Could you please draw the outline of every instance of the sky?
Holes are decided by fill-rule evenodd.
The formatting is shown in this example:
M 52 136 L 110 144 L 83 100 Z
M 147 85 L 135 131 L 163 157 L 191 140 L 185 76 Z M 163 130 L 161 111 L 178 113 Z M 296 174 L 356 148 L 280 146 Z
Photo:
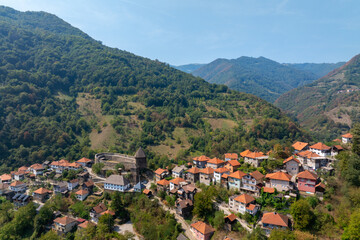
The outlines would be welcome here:
M 54 14 L 108 46 L 125 50 L 150 59 L 155 59 L 175 65 L 194 63 L 208 63 L 218 58 L 226 58 L 231 59 L 243 56 L 257 57 L 262 56 L 283 63 L 294 63 L 313 62 L 317 63 L 345 61 L 360 53 L 360 0 L 213 0 L 70 0 L 0 0 L 0 5 L 8 6 L 21 11 L 45 11 Z

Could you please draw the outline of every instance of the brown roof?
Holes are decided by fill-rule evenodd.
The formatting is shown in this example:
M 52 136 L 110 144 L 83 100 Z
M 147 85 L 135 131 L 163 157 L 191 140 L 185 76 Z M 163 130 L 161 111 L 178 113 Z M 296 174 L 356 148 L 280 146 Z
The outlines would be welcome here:
M 254 200 L 256 199 L 251 196 L 247 194 L 243 194 L 239 196 L 238 196 L 234 199 L 235 201 L 240 202 L 246 204 L 250 203 L 254 201 L 256 201 Z
M 225 162 L 223 160 L 216 158 L 212 158 L 214 159 L 209 159 L 211 160 L 207 161 L 207 163 L 219 165 L 219 164 L 223 164 Z
M 239 161 L 235 160 L 229 160 L 231 161 L 227 161 L 227 163 L 234 167 L 239 166 L 241 165 Z
M 196 174 L 200 172 L 200 169 L 196 167 L 193 167 L 190 169 L 186 171 L 193 174 Z
M 155 174 L 160 175 L 167 171 L 167 170 L 160 168 L 158 168 L 155 172 Z
M 11 183 L 10 186 L 15 187 L 21 185 L 25 184 L 24 183 L 20 181 L 15 181 Z
M 237 178 L 237 179 L 241 179 L 245 176 L 247 175 L 247 174 L 241 171 L 235 171 L 235 172 L 230 174 L 228 177 Z
M 178 185 L 182 182 L 187 182 L 182 178 L 179 177 L 171 180 L 170 181 L 170 182 L 176 185 Z
M 259 181 L 260 180 L 264 178 L 264 175 L 258 171 L 257 170 L 249 174 L 252 176 L 252 177 Z
M 330 150 L 330 147 L 329 147 L 324 144 L 320 142 L 317 143 L 309 147 L 311 148 L 321 150 Z
M 9 174 L 4 174 L 0 176 L 0 179 L 3 181 L 8 181 L 12 179 L 12 176 Z
M 235 220 L 236 218 L 236 214 L 235 216 L 232 212 L 230 215 L 224 217 L 224 218 L 228 218 L 231 222 Z
M 97 214 L 98 212 L 98 214 L 107 210 L 107 209 L 104 203 L 99 203 L 97 206 L 93 207 L 93 209 Z
M 89 187 L 94 186 L 94 182 L 92 180 L 88 180 L 88 181 L 84 183 L 86 187 Z
M 179 204 L 181 208 L 185 208 L 189 206 L 193 206 L 193 202 L 189 199 L 184 199 L 186 200 L 181 200 L 177 203 Z
M 293 160 L 298 163 L 300 163 L 300 161 L 293 156 L 290 156 L 290 157 L 284 160 L 283 163 L 284 164 L 292 160 Z
M 264 157 L 267 157 L 261 152 L 251 152 L 246 155 L 245 156 L 245 157 L 253 159 Z
M 247 149 L 247 150 L 244 151 L 239 154 L 243 157 L 244 157 L 248 154 L 252 152 L 251 151 Z
M 215 173 L 216 172 L 220 173 L 229 172 L 229 169 L 228 169 L 224 167 L 220 168 L 215 169 Z
M 264 223 L 269 224 L 286 227 L 288 227 L 289 220 L 288 217 L 282 214 L 274 212 L 270 212 L 268 213 L 264 213 L 261 221 Z
M 201 155 L 203 156 L 193 158 L 193 160 L 202 162 L 205 161 L 206 161 L 206 162 L 210 160 L 210 158 L 204 155 Z
M 203 169 L 202 170 L 201 168 L 200 173 L 205 174 L 207 175 L 212 174 L 214 173 L 214 169 L 209 167 Z
M 47 189 L 40 187 L 42 188 L 40 188 L 33 192 L 40 195 L 41 195 L 49 193 L 51 193 L 51 191 Z
M 268 174 L 264 177 L 271 179 L 286 181 L 290 181 L 291 180 L 291 176 L 289 174 L 282 172 L 278 171 L 280 172 L 270 173 Z
M 263 192 L 270 193 L 274 193 L 275 191 L 275 189 L 273 188 L 267 187 L 263 187 Z
M 313 180 L 317 180 L 318 177 L 317 174 L 314 173 L 307 170 L 304 171 L 299 173 L 298 173 L 297 177 L 300 178 L 308 179 Z
M 234 153 L 226 153 L 225 156 L 225 158 L 234 159 L 238 159 L 238 154 Z
M 303 142 L 299 142 L 299 141 L 295 143 L 291 146 L 294 147 L 295 150 L 300 151 L 304 149 L 305 147 L 309 145 L 310 144 Z
M 186 192 L 193 192 L 196 188 L 197 187 L 193 184 L 186 184 L 188 185 L 182 186 L 182 189 Z
M 71 223 L 76 221 L 75 219 L 65 216 L 64 217 L 60 217 L 55 219 L 54 222 L 57 223 L 61 224 L 62 225 L 67 225 Z
M 198 221 L 198 222 L 191 224 L 191 227 L 195 229 L 201 233 L 201 234 L 206 235 L 210 233 L 216 232 L 215 231 L 215 229 L 214 229 L 209 225 L 201 221 Z
M 165 180 L 167 179 L 163 179 L 157 182 L 158 185 L 166 186 L 169 185 L 169 181 Z
M 80 189 L 82 190 L 78 190 L 75 194 L 80 195 L 85 195 L 89 193 L 86 189 Z
M 79 179 L 74 179 L 69 182 L 71 183 L 75 183 L 79 182 Z
M 309 158 L 317 158 L 321 157 L 317 154 L 310 151 L 303 151 L 296 154 L 299 156 Z
M 345 133 L 347 134 L 342 135 L 342 137 L 347 138 L 353 138 L 353 135 L 349 133 Z
M 80 163 L 87 163 L 93 161 L 87 158 L 84 157 L 82 158 L 76 162 Z

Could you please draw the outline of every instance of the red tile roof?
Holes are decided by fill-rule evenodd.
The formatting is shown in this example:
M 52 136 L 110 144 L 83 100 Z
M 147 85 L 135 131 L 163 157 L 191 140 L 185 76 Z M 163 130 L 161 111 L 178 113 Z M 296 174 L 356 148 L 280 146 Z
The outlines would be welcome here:
M 236 214 L 235 216 L 232 212 L 230 215 L 224 217 L 224 218 L 228 218 L 231 222 L 235 220 L 236 218 Z
M 67 225 L 76 221 L 75 219 L 65 216 L 64 217 L 60 217 L 55 219 L 54 222 L 57 223 L 61 224 L 62 225 Z
M 353 135 L 349 133 L 347 133 L 341 136 L 344 138 L 353 138 Z
M 265 176 L 267 178 L 276 180 L 289 181 L 291 180 L 291 176 L 289 174 L 282 172 L 278 171 L 280 172 L 270 173 Z
M 144 194 L 148 195 L 151 191 L 148 189 L 144 189 L 143 192 Z
M 155 174 L 160 175 L 167 171 L 167 170 L 159 168 L 155 171 Z
M 307 170 L 304 171 L 299 173 L 298 172 L 297 178 L 301 178 L 313 180 L 317 180 L 318 177 L 316 173 L 311 172 Z
M 86 195 L 89 193 L 87 190 L 86 190 L 82 189 L 78 191 L 74 194 L 79 195 L 83 195 L 81 196 Z
M 234 160 L 238 159 L 238 154 L 234 153 L 226 153 L 225 156 L 225 158 L 230 159 L 236 159 Z
M 238 196 L 234 199 L 235 201 L 240 202 L 246 204 L 250 203 L 254 201 L 256 201 L 254 200 L 256 199 L 251 196 L 247 194 L 243 194 L 239 196 Z
M 165 180 L 167 179 L 163 179 L 157 182 L 158 185 L 166 186 L 170 184 L 169 181 Z
M 318 183 L 315 187 L 315 188 L 320 187 L 324 189 L 326 188 L 325 184 L 324 184 L 322 182 Z
M 333 139 L 335 140 L 331 140 L 334 142 L 343 142 L 339 139 Z
M 279 226 L 288 227 L 289 220 L 287 216 L 274 212 L 270 212 L 268 213 L 264 213 L 261 221 L 266 224 L 276 225 Z
M 210 160 L 210 158 L 204 155 L 201 155 L 203 156 L 193 158 L 193 160 L 201 162 L 206 161 L 206 162 Z
M 115 216 L 115 212 L 114 212 L 110 210 L 107 210 L 103 212 L 99 215 L 101 215 L 108 214 L 114 216 Z
M 251 153 L 251 151 L 247 149 L 247 150 L 244 151 L 239 154 L 243 157 L 244 157 L 250 153 Z
M 83 228 L 83 229 L 88 227 L 90 225 L 94 225 L 88 221 L 84 221 L 84 222 L 78 225 L 78 228 Z
M 21 167 L 17 170 L 20 171 L 27 171 L 28 169 L 28 167 L 24 166 Z
M 227 164 L 229 164 L 233 167 L 236 167 L 242 165 L 238 162 L 240 161 L 235 160 L 234 160 L 227 161 Z
M 245 157 L 253 159 L 259 158 L 266 157 L 263 153 L 259 152 L 250 152 L 252 153 L 248 153 L 246 156 L 245 154 Z
M 40 195 L 41 195 L 49 193 L 51 193 L 51 191 L 47 189 L 40 187 L 42 188 L 40 188 L 33 192 Z
M 215 172 L 222 173 L 229 172 L 229 169 L 228 169 L 224 167 L 220 168 L 215 169 Z
M 171 180 L 170 181 L 170 182 L 176 185 L 178 185 L 182 182 L 187 182 L 182 178 L 179 177 Z
M 295 148 L 294 149 L 298 151 L 302 151 L 305 147 L 309 145 L 310 144 L 303 142 L 299 142 L 299 141 L 295 143 L 291 146 Z
M 80 163 L 87 163 L 93 161 L 87 158 L 84 157 L 82 158 L 76 162 Z
M 209 159 L 211 160 L 207 161 L 208 165 L 209 163 L 212 164 L 216 164 L 217 165 L 222 164 L 225 162 L 223 160 L 216 158 L 212 158 L 214 159 Z
M 215 229 L 214 229 L 209 225 L 201 221 L 198 221 L 198 222 L 191 224 L 191 227 L 195 229 L 201 233 L 201 234 L 206 235 L 210 233 L 216 232 L 215 231 Z
M 253 211 L 255 209 L 256 205 L 252 204 L 250 204 L 245 208 L 251 211 Z
M 11 183 L 10 186 L 14 187 L 19 186 L 25 184 L 23 182 L 19 181 L 15 181 Z
M 317 154 L 310 151 L 303 151 L 296 154 L 299 156 L 309 158 L 317 158 L 321 157 Z
M 41 165 L 43 164 L 37 164 L 39 163 L 35 164 L 34 164 L 30 166 L 31 169 L 38 170 L 44 169 L 45 168 Z
M 212 174 L 214 173 L 214 169 L 209 167 L 203 169 L 202 170 L 201 168 L 200 173 L 205 174 L 207 175 Z
M 283 163 L 284 164 L 292 160 L 293 160 L 298 163 L 300 163 L 300 161 L 293 156 L 290 156 L 290 157 L 284 160 Z
M 190 169 L 186 171 L 193 174 L 196 174 L 200 172 L 200 169 L 196 167 L 193 167 Z
M 12 179 L 12 176 L 9 174 L 4 174 L 0 176 L 0 179 L 3 181 L 8 181 Z
M 326 145 L 320 142 L 317 143 L 309 147 L 313 149 L 324 150 L 331 150 L 329 149 L 331 148 Z
M 267 187 L 263 187 L 263 192 L 270 193 L 274 193 L 275 191 L 275 189 L 273 188 Z
M 230 174 L 228 177 L 236 178 L 237 179 L 241 179 L 245 176 L 247 175 L 247 174 L 241 171 L 237 171 L 235 172 Z

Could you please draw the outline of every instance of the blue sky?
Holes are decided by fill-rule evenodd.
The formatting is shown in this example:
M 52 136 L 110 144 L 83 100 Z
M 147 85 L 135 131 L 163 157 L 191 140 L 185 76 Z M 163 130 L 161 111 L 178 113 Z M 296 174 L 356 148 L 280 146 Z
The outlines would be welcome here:
M 299 63 L 304 62 L 331 62 L 346 61 L 355 55 L 360 53 L 360 1 L 356 0 L 287 0 L 156 0 L 6 0 L 0 0 L 0 5 L 8 6 L 23 11 L 44 11 L 53 13 L 106 45 L 129 51 L 142 56 L 176 65 L 191 63 L 208 63 L 217 58 L 236 58 L 242 56 L 263 56 L 281 62 Z

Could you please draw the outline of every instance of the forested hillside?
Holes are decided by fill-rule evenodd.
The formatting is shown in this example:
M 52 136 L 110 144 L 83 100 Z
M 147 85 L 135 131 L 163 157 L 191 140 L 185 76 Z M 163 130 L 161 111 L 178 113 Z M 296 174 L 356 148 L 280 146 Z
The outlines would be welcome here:
M 311 82 L 317 78 L 317 76 L 311 73 L 292 68 L 263 57 L 256 58 L 248 57 L 240 57 L 240 58 L 228 60 L 229 59 L 218 59 L 192 72 L 193 75 L 202 77 L 203 78 L 211 83 L 224 84 L 232 89 L 256 95 L 268 101 L 273 102 L 283 93 L 301 85 Z
M 340 67 L 346 63 L 347 62 L 339 62 L 337 63 L 291 63 L 293 64 L 289 63 L 284 64 L 284 65 L 304 71 L 309 72 L 314 74 L 319 78 L 323 77 L 335 69 L 339 68 Z
M 321 137 L 330 140 L 334 138 L 343 132 L 348 131 L 354 122 L 360 122 L 360 107 L 359 103 L 360 97 L 360 55 L 357 55 L 344 65 L 328 74 L 328 75 L 312 83 L 290 91 L 284 94 L 277 100 L 275 104 L 298 119 L 303 126 L 314 131 Z
M 83 156 L 93 157 L 94 151 L 117 151 L 133 154 L 140 145 L 146 148 L 150 159 L 150 167 L 160 164 L 166 164 L 168 157 L 181 159 L 196 151 L 218 156 L 226 151 L 242 150 L 247 147 L 270 149 L 269 141 L 288 143 L 303 136 L 298 127 L 276 107 L 254 96 L 229 90 L 226 86 L 207 83 L 203 80 L 177 70 L 166 64 L 137 56 L 128 52 L 107 47 L 51 14 L 30 12 L 22 13 L 9 8 L 0 7 L 0 159 L 3 169 L 7 166 L 27 165 L 33 162 L 63 158 L 70 160 L 78 159 Z M 161 159 L 154 156 L 153 152 L 164 155 Z M 173 148 L 177 150 L 178 156 L 172 153 Z

